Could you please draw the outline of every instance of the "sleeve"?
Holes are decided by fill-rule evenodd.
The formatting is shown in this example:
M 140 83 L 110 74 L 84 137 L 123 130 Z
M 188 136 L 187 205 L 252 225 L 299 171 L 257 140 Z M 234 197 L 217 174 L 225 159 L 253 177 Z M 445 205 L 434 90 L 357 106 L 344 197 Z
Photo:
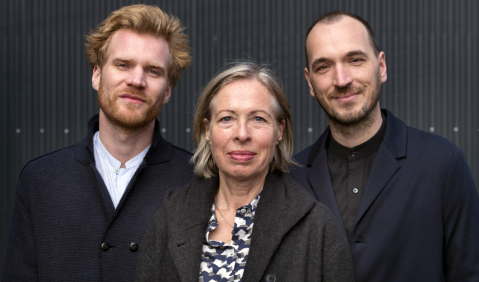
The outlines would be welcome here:
M 163 258 L 167 248 L 167 229 L 165 216 L 166 210 L 164 205 L 160 210 L 156 212 L 144 237 L 142 243 L 136 269 L 136 282 L 153 281 L 161 281 L 161 268 Z
M 322 251 L 324 254 L 322 265 L 321 274 L 322 278 L 321 281 L 330 282 L 355 282 L 352 256 L 348 242 L 332 212 L 327 210 L 328 217 L 325 218 L 325 225 L 324 230 Z
M 21 178 L 17 184 L 17 185 L 10 225 L 8 238 L 4 260 L 2 278 L 3 282 L 12 281 L 18 282 L 21 281 L 39 281 L 37 258 L 31 214 L 28 206 L 21 195 L 24 189 Z
M 473 180 L 472 175 L 461 150 L 457 148 L 452 157 L 450 162 L 444 194 L 443 205 L 444 235 L 444 264 L 445 276 L 447 281 L 479 281 L 479 199 L 477 190 Z

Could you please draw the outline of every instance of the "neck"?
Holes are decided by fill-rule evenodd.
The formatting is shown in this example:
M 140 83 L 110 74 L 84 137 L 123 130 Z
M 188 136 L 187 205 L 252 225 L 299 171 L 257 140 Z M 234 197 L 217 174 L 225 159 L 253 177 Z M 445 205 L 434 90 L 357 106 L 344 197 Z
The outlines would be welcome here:
M 154 121 L 144 127 L 135 129 L 127 129 L 114 124 L 108 120 L 104 113 L 100 109 L 99 120 L 99 136 L 102 143 L 106 149 L 113 157 L 121 162 L 121 168 L 126 168 L 125 163 L 135 157 L 150 145 L 153 137 L 155 121 Z
M 240 180 L 233 179 L 224 175 L 223 173 L 219 172 L 219 177 L 220 183 L 218 192 L 215 198 L 216 206 L 222 210 L 226 209 L 229 210 L 235 210 L 240 207 L 244 206 L 248 204 L 260 193 L 263 188 L 265 179 L 268 172 L 267 171 L 258 177 L 254 177 L 254 179 Z
M 371 113 L 359 122 L 352 125 L 346 125 L 340 124 L 328 118 L 330 126 L 331 133 L 334 139 L 340 144 L 348 148 L 352 148 L 357 146 L 365 142 L 374 136 L 379 130 L 381 126 L 382 122 L 382 118 L 380 108 L 378 103 Z

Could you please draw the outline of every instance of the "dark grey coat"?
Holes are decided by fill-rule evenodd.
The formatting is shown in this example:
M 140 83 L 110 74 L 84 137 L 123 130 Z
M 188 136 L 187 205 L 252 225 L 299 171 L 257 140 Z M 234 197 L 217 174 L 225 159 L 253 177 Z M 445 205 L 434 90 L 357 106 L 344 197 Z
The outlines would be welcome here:
M 85 139 L 71 146 L 46 155 L 32 161 L 25 166 L 18 181 L 3 269 L 2 281 L 129 281 L 133 281 L 138 254 L 134 244 L 131 249 L 129 244 L 134 243 L 142 249 L 141 241 L 154 213 L 158 210 L 163 201 L 163 197 L 167 190 L 184 186 L 193 176 L 193 168 L 188 162 L 190 154 L 172 145 L 160 137 L 158 121 L 155 126 L 155 132 L 150 149 L 133 177 L 116 209 L 114 207 L 107 189 L 94 164 L 92 135 L 98 130 L 98 117 L 94 116 L 89 123 L 89 134 Z M 101 249 L 102 242 L 108 243 L 110 247 Z
M 351 256 L 349 247 L 335 218 L 327 208 L 314 200 L 287 174 L 270 173 L 267 177 L 256 212 L 249 254 L 244 273 L 243 282 L 258 281 L 354 281 Z M 198 281 L 200 272 L 201 254 L 206 229 L 211 213 L 211 209 L 218 186 L 217 179 L 208 180 L 196 178 L 184 187 L 167 193 L 164 206 L 156 213 L 144 239 L 137 268 L 136 281 Z

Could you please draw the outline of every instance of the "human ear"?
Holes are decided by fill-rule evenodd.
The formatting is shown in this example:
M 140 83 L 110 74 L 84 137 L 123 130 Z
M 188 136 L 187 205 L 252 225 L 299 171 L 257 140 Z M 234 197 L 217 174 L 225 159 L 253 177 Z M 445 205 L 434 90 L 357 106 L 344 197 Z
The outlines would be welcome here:
M 97 90 L 98 92 L 101 79 L 101 68 L 97 65 L 96 64 L 93 70 L 92 79 L 92 85 L 93 89 Z
M 385 58 L 385 54 L 384 52 L 380 52 L 378 57 L 380 74 L 381 79 L 381 83 L 382 83 L 386 82 L 387 78 L 387 70 Z
M 209 123 L 208 119 L 204 118 L 203 120 L 203 124 L 205 128 L 205 137 L 208 142 L 210 142 L 209 133 L 210 135 L 209 128 Z
M 283 119 L 280 124 L 279 127 L 279 135 L 277 139 L 276 144 L 278 144 L 282 139 L 283 132 L 285 127 L 285 120 Z
M 164 104 L 168 103 L 169 99 L 171 95 L 172 87 L 172 83 L 170 83 L 166 90 L 163 98 L 163 102 Z
M 316 97 L 311 83 L 310 80 L 309 75 L 309 71 L 307 67 L 306 66 L 304 70 L 305 74 L 305 77 L 308 83 L 308 84 L 310 90 L 310 94 L 312 97 Z

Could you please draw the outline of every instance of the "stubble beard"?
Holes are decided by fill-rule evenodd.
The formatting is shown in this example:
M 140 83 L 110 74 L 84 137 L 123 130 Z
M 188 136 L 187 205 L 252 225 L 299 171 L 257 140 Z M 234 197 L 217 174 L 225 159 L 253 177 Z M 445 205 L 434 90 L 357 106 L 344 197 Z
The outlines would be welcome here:
M 118 95 L 121 93 L 107 93 L 104 89 L 102 79 L 100 82 L 98 93 L 98 100 L 100 108 L 111 123 L 127 130 L 135 130 L 143 127 L 149 124 L 156 119 L 160 112 L 163 104 L 162 99 L 158 105 L 152 105 L 152 101 L 142 92 L 135 89 L 128 89 L 127 92 L 144 100 L 146 104 L 140 105 L 129 103 L 123 103 L 120 101 Z M 121 107 L 125 107 L 129 110 L 121 110 Z M 146 109 L 141 109 L 143 107 Z M 120 103 L 124 104 L 120 105 Z
M 376 82 L 370 86 L 372 87 L 370 90 L 371 94 L 368 99 L 361 107 L 358 111 L 348 110 L 342 114 L 334 108 L 329 106 L 326 102 L 326 99 L 333 99 L 344 93 L 363 93 L 365 89 L 361 86 L 357 87 L 350 85 L 343 88 L 337 88 L 326 95 L 327 97 L 318 91 L 313 84 L 313 89 L 316 98 L 322 108 L 328 117 L 329 122 L 333 124 L 338 129 L 342 128 L 345 130 L 349 128 L 362 127 L 367 127 L 369 123 L 374 122 L 373 117 L 371 114 L 378 104 L 381 90 L 381 78 L 378 70 L 375 81 Z M 348 107 L 348 103 L 346 103 L 344 107 Z

